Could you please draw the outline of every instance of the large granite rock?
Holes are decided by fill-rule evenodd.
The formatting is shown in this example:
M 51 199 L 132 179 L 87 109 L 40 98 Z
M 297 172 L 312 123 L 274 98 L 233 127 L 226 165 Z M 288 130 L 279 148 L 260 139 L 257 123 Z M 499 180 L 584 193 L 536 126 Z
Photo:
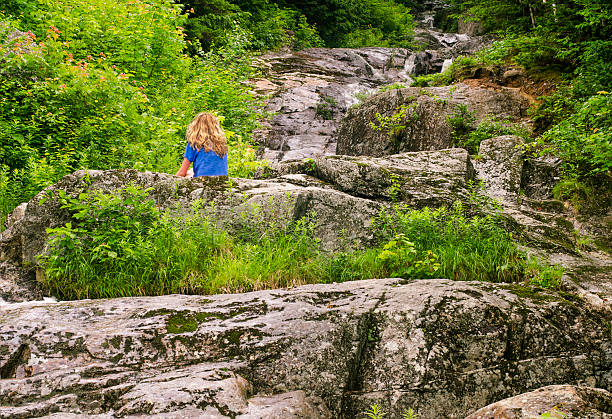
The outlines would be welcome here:
M 421 208 L 425 206 L 435 207 L 442 206 L 449 206 L 457 200 L 467 200 L 468 190 L 468 182 L 474 179 L 474 171 L 467 151 L 460 149 L 449 149 L 416 153 L 405 153 L 379 158 L 363 156 L 358 157 L 348 156 L 331 156 L 315 159 L 316 169 L 315 176 L 352 195 L 375 199 L 382 199 L 407 203 L 411 206 Z
M 460 83 L 452 86 L 439 87 L 395 89 L 373 95 L 357 108 L 351 109 L 340 123 L 337 139 L 337 153 L 348 155 L 365 155 L 378 157 L 409 151 L 434 150 L 448 148 L 454 145 L 452 134 L 453 129 L 447 118 L 456 114 L 463 105 L 474 116 L 474 125 L 487 117 L 505 119 L 519 123 L 525 118 L 529 102 L 519 93 L 518 89 L 502 88 L 496 90 L 474 87 Z M 380 118 L 391 118 L 391 122 L 381 128 Z
M 602 419 L 612 418 L 612 394 L 605 390 L 581 386 L 559 385 L 545 387 L 534 391 L 509 398 L 480 409 L 467 417 L 466 419 L 492 419 L 496 418 L 515 419 L 529 419 L 549 414 L 545 417 L 564 419 L 579 418 Z
M 343 231 L 343 239 L 356 243 L 367 243 L 373 234 L 367 228 L 381 207 L 381 203 L 352 196 L 333 189 L 322 182 L 304 175 L 290 176 L 272 180 L 220 179 L 203 177 L 192 179 L 186 179 L 162 173 L 140 172 L 133 170 L 110 170 L 106 171 L 78 171 L 61 179 L 58 183 L 41 192 L 26 205 L 21 215 L 0 236 L 0 259 L 23 265 L 36 265 L 36 256 L 43 252 L 47 236 L 46 229 L 63 225 L 70 220 L 70 214 L 60 207 L 59 201 L 53 197 L 59 189 L 75 197 L 82 192 L 93 189 L 109 192 L 132 184 L 151 189 L 149 194 L 161 209 L 168 209 L 180 212 L 189 210 L 194 203 L 204 204 L 215 218 L 226 227 L 231 228 L 238 223 L 248 223 L 256 216 L 264 220 L 273 220 L 278 223 L 298 219 L 310 213 L 315 213 L 317 222 L 316 234 L 325 249 L 333 250 L 340 246 L 339 233 Z
M 523 169 L 523 150 L 521 147 L 524 143 L 523 138 L 516 136 L 501 136 L 484 140 L 480 145 L 479 152 L 480 158 L 475 161 L 474 165 L 484 183 L 483 186 L 489 196 L 496 199 L 515 199 L 520 192 Z
M 423 418 L 460 418 L 497 400 L 554 383 L 582 384 L 608 389 L 612 384 L 612 346 L 609 327 L 599 313 L 591 312 L 580 299 L 544 293 L 534 294 L 520 287 L 479 283 L 458 283 L 446 280 L 407 281 L 384 279 L 329 285 L 318 285 L 234 295 L 198 296 L 171 296 L 49 303 L 32 302 L 0 307 L 0 418 L 14 418 L 53 415 L 57 417 L 129 417 L 143 415 L 148 417 L 355 418 L 373 403 L 380 403 L 392 418 L 412 407 Z

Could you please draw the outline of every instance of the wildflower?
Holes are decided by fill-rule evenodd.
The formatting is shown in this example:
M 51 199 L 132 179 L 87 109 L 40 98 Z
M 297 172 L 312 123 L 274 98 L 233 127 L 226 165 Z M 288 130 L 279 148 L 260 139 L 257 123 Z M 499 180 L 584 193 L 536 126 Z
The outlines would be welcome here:
M 89 54 L 86 58 L 89 60 L 92 60 L 94 58 L 90 55 Z
M 30 31 L 28 29 L 27 34 L 32 40 L 35 40 L 36 38 L 35 34 L 34 34 Z
M 102 52 L 100 52 L 100 56 L 104 58 L 106 58 L 106 55 Z

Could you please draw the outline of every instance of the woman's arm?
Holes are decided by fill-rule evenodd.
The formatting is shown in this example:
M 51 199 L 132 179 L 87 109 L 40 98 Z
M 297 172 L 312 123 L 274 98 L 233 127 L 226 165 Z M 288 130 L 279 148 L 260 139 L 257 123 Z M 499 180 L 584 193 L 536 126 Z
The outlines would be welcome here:
M 187 172 L 191 163 L 187 158 L 184 158 L 184 159 L 181 166 L 178 171 L 177 170 L 176 176 L 185 177 L 187 174 Z

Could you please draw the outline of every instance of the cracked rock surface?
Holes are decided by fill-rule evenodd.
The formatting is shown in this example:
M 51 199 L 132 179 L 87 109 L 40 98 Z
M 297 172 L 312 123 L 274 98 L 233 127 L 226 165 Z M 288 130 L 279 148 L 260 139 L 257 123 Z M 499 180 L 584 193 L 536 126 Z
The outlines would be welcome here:
M 612 418 L 612 394 L 605 390 L 582 386 L 560 385 L 546 387 L 527 393 L 500 401 L 489 406 L 485 407 L 470 415 L 465 419 L 486 419 L 502 417 L 509 419 L 528 419 L 547 414 L 565 418 L 576 418 L 607 419 Z
M 434 280 L 409 281 L 382 279 L 331 285 L 311 285 L 289 290 L 274 290 L 235 295 L 147 297 L 48 303 L 32 302 L 0 308 L 0 418 L 12 418 L 70 414 L 82 417 L 126 417 L 145 415 L 155 417 L 207 417 L 354 418 L 376 401 L 395 417 L 411 406 L 424 418 L 460 418 L 496 400 L 553 383 L 566 382 L 606 388 L 612 383 L 612 349 L 609 332 L 599 314 L 585 307 L 581 300 L 552 294 L 526 295 L 516 286 Z

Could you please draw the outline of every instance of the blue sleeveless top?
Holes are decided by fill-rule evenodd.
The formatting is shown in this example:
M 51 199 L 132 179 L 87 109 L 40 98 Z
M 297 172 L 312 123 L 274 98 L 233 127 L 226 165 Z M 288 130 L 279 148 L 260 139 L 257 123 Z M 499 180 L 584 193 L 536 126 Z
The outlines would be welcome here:
M 203 148 L 198 151 L 188 143 L 187 144 L 184 157 L 194 164 L 193 165 L 194 177 L 203 176 L 228 176 L 228 165 L 227 154 L 223 157 L 221 157 L 212 150 L 207 153 Z

